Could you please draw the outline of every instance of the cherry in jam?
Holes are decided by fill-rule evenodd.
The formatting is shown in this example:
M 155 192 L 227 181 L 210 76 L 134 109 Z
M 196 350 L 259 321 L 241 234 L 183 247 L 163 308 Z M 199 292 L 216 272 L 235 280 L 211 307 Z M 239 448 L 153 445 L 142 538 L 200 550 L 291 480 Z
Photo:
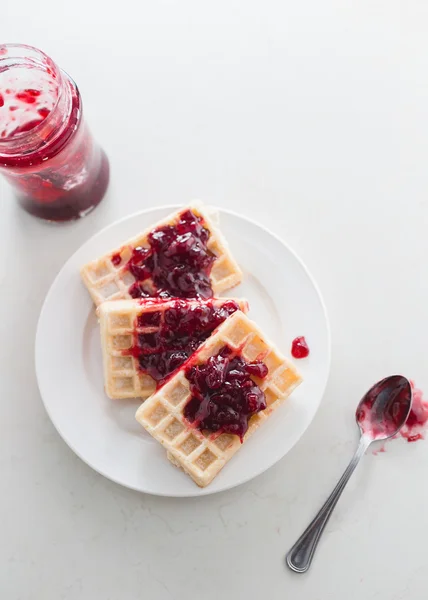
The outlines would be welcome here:
M 174 225 L 168 225 L 152 230 L 148 238 L 149 248 L 138 247 L 134 248 L 126 267 L 136 280 L 129 290 L 130 295 L 134 298 L 151 296 L 206 299 L 213 296 L 213 291 L 211 286 L 210 273 L 215 257 L 206 246 L 211 232 L 204 226 L 203 219 L 195 214 L 190 209 L 181 214 L 178 222 Z M 111 260 L 115 260 L 116 254 Z
M 152 377 L 161 385 L 168 376 L 185 362 L 190 356 L 211 334 L 225 319 L 239 309 L 238 303 L 232 300 L 226 300 L 220 304 L 210 301 L 189 303 L 184 300 L 177 300 L 169 303 L 170 307 L 162 311 L 143 312 L 137 319 L 134 345 L 128 352 L 138 359 L 141 370 Z
M 249 421 L 252 416 L 266 408 L 266 401 L 265 394 L 253 380 L 250 375 L 256 376 L 262 379 L 268 375 L 268 367 L 261 361 L 247 363 L 241 356 L 236 356 L 230 348 L 226 346 L 215 356 L 210 357 L 205 365 L 189 366 L 186 370 L 186 376 L 190 383 L 191 398 L 184 408 L 184 417 L 201 431 L 235 434 L 239 436 L 242 442 L 248 427 Z

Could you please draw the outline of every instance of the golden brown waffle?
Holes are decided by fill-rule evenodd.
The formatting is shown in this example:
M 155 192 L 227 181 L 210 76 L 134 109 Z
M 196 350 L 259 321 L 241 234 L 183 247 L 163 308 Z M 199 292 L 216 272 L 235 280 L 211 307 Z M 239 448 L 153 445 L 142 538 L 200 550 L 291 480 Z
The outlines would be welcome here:
M 182 367 L 170 380 L 146 401 L 137 411 L 136 418 L 147 431 L 166 448 L 168 457 L 171 462 L 182 469 L 201 487 L 207 486 L 241 446 L 238 436 L 223 433 L 217 437 L 206 432 L 202 432 L 192 426 L 183 416 L 183 410 L 190 397 L 189 383 Z M 267 408 L 251 417 L 243 442 L 281 405 L 288 396 L 301 382 L 301 378 L 295 368 L 278 350 L 275 346 L 267 341 L 258 327 L 241 312 L 236 312 L 223 322 L 214 334 L 204 342 L 186 365 L 205 363 L 209 357 L 217 354 L 223 346 L 228 346 L 238 352 L 247 363 L 261 358 L 269 370 L 267 377 L 262 380 L 255 377 L 251 377 L 265 393 Z
M 98 310 L 100 322 L 101 340 L 103 359 L 105 390 L 108 396 L 113 399 L 120 399 L 136 397 L 146 399 L 156 390 L 156 381 L 149 375 L 143 372 L 139 367 L 138 358 L 126 354 L 133 345 L 137 335 L 156 333 L 160 328 L 166 311 L 175 305 L 177 300 L 162 301 L 149 299 L 147 300 L 122 300 L 102 303 Z M 244 300 L 238 300 L 227 298 L 204 301 L 193 300 L 179 301 L 189 308 L 211 304 L 218 309 L 230 300 L 235 300 L 242 311 L 246 312 L 249 304 Z M 137 318 L 144 314 L 150 324 L 141 327 L 137 325 Z M 152 315 L 151 319 L 147 316 Z
M 103 301 L 132 298 L 128 290 L 136 280 L 126 266 L 134 248 L 139 247 L 149 247 L 148 236 L 153 229 L 167 225 L 174 225 L 184 211 L 190 210 L 195 214 L 203 218 L 205 227 L 210 231 L 210 236 L 206 247 L 216 256 L 210 272 L 211 287 L 213 291 L 213 295 L 216 296 L 238 284 L 242 278 L 242 272 L 233 257 L 224 238 L 215 223 L 216 213 L 207 209 L 200 202 L 195 202 L 175 212 L 165 219 L 155 224 L 137 236 L 125 242 L 122 246 L 111 251 L 105 255 L 83 266 L 81 270 L 81 276 L 94 302 L 98 307 Z M 112 257 L 121 255 L 121 263 L 116 267 L 112 261 Z M 150 291 L 150 282 L 146 280 L 145 287 Z

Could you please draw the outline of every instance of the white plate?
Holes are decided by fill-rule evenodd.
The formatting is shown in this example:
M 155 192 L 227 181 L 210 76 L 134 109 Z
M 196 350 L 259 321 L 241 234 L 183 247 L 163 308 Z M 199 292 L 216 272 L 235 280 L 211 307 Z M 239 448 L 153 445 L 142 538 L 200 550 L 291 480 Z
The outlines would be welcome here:
M 220 211 L 221 227 L 245 275 L 244 282 L 228 295 L 247 297 L 250 303 L 250 318 L 254 319 L 285 354 L 289 355 L 291 341 L 298 335 L 305 335 L 311 350 L 309 358 L 296 362 L 305 380 L 281 408 L 260 428 L 207 488 L 199 489 L 190 478 L 169 463 L 163 448 L 147 434 L 135 420 L 134 415 L 139 404 L 138 400 L 109 400 L 104 393 L 99 333 L 93 305 L 80 279 L 79 267 L 110 250 L 170 213 L 175 207 L 168 206 L 146 210 L 117 222 L 103 230 L 83 245 L 66 263 L 51 286 L 41 312 L 36 338 L 36 370 L 40 391 L 47 411 L 54 425 L 64 440 L 77 455 L 100 474 L 127 487 L 152 494 L 175 497 L 200 496 L 228 489 L 250 480 L 273 465 L 294 446 L 311 422 L 321 401 L 327 380 L 330 362 L 330 340 L 327 316 L 320 294 L 314 281 L 301 261 L 280 239 L 254 222 L 228 211 Z

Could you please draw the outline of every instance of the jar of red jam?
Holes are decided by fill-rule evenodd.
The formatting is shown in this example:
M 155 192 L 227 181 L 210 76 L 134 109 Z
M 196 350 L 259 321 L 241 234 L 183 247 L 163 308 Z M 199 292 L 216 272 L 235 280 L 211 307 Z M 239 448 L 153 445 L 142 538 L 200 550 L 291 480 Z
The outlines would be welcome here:
M 109 177 L 109 164 L 106 155 L 93 139 L 83 118 L 81 97 L 75 82 L 42 51 L 26 45 L 9 44 L 0 46 L 0 171 L 13 187 L 20 203 L 28 212 L 36 216 L 53 221 L 65 221 L 85 216 L 101 201 L 107 189 Z

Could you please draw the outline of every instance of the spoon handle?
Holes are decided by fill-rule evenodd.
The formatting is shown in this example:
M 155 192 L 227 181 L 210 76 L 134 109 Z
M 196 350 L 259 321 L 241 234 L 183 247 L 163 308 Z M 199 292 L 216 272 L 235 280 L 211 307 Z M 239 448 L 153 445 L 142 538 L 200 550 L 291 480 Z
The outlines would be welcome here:
M 340 496 L 361 458 L 370 444 L 372 440 L 364 436 L 360 438 L 359 445 L 353 457 L 333 491 L 324 504 L 316 516 L 301 536 L 286 555 L 286 561 L 289 568 L 298 573 L 304 573 L 309 569 L 317 544 L 326 525 Z

